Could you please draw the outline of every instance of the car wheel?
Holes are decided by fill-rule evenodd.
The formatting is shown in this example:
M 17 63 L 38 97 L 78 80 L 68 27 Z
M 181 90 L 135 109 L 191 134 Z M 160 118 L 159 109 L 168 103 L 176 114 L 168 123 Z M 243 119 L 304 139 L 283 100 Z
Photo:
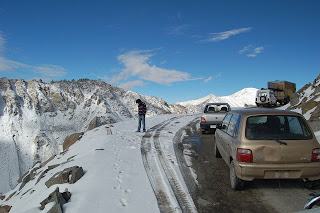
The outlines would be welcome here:
M 260 99 L 261 102 L 265 102 L 266 100 L 266 96 L 261 96 Z
M 214 154 L 216 158 L 221 158 L 222 157 L 218 149 L 216 142 L 215 143 Z
M 207 132 L 204 130 L 202 130 L 202 134 L 205 134 Z
M 240 190 L 243 189 L 244 185 L 244 181 L 240 179 L 237 177 L 234 165 L 234 163 L 235 162 L 231 161 L 230 166 L 230 181 L 232 189 L 236 190 Z

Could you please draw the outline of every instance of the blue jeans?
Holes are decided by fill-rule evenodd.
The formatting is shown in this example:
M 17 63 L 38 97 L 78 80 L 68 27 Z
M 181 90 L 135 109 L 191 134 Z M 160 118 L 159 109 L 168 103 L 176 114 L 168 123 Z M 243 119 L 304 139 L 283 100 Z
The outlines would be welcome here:
M 145 115 L 139 115 L 138 132 L 139 130 L 140 132 L 141 126 L 141 121 L 143 126 L 143 131 L 146 131 L 145 124 Z

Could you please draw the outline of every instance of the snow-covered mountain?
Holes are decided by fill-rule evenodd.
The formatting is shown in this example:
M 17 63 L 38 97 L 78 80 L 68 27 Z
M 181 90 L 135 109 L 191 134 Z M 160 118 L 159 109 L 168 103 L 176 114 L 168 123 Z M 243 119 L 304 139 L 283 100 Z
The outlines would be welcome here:
M 245 88 L 229 96 L 226 96 L 218 97 L 212 94 L 209 95 L 205 97 L 195 100 L 188 101 L 184 102 L 181 102 L 175 103 L 186 107 L 189 113 L 199 113 L 203 111 L 204 106 L 208 103 L 220 102 L 229 103 L 231 107 L 243 107 L 253 105 L 255 105 L 255 98 L 257 90 L 256 88 Z
M 60 81 L 48 83 L 37 80 L 26 81 L 22 80 L 4 78 L 0 78 L 0 131 L 1 135 L 0 140 L 0 192 L 6 192 L 15 187 L 17 180 L 37 162 L 43 162 L 62 151 L 62 144 L 67 137 L 75 133 L 82 133 L 101 125 L 124 121 L 137 117 L 137 107 L 135 100 L 139 98 L 143 100 L 147 105 L 148 110 L 147 117 L 164 114 L 174 114 L 197 113 L 202 111 L 203 105 L 209 102 L 228 102 L 232 107 L 236 106 L 253 105 L 256 89 L 250 88 L 244 89 L 230 96 L 220 97 L 210 95 L 202 99 L 176 104 L 169 104 L 165 101 L 156 97 L 144 96 L 131 91 L 112 86 L 104 82 L 96 80 L 83 79 L 76 81 Z
M 53 155 L 57 154 L 62 151 L 61 145 L 66 137 L 74 133 L 86 131 L 102 124 L 118 122 L 133 118 L 137 115 L 137 105 L 134 101 L 139 98 L 143 100 L 147 105 L 148 111 L 146 116 L 151 116 L 172 113 L 177 114 L 186 112 L 184 107 L 177 105 L 171 105 L 159 98 L 140 95 L 134 92 L 115 87 L 101 81 L 84 79 L 76 81 L 62 81 L 45 83 L 40 80 L 32 80 L 27 82 L 23 80 L 0 78 L 0 131 L 1 135 L 0 140 L 0 192 L 5 192 L 11 189 L 17 184 L 17 180 L 37 162 L 44 162 Z

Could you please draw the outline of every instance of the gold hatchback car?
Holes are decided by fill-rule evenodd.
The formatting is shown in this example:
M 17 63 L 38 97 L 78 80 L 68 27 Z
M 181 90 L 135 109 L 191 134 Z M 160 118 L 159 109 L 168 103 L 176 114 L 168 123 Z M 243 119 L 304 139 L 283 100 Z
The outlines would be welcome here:
M 230 177 L 231 187 L 236 190 L 242 189 L 245 181 L 251 181 L 255 179 L 305 179 L 312 181 L 320 179 L 320 146 L 312 130 L 303 117 L 298 113 L 290 111 L 270 109 L 245 109 L 230 111 L 225 117 L 222 124 L 218 125 L 215 134 L 215 157 L 222 157 L 230 169 Z

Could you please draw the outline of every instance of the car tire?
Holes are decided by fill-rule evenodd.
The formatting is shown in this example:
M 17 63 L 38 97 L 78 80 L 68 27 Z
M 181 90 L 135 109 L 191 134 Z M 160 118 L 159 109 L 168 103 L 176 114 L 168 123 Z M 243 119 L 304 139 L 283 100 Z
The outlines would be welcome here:
M 214 152 L 214 154 L 216 158 L 221 158 L 222 157 L 215 141 Z
M 231 161 L 230 165 L 229 169 L 230 167 L 230 178 L 231 188 L 235 190 L 239 190 L 243 189 L 244 185 L 244 181 L 240 179 L 237 177 L 234 165 L 234 163 L 235 162 Z
M 260 99 L 261 102 L 265 102 L 266 100 L 266 96 L 261 96 Z

